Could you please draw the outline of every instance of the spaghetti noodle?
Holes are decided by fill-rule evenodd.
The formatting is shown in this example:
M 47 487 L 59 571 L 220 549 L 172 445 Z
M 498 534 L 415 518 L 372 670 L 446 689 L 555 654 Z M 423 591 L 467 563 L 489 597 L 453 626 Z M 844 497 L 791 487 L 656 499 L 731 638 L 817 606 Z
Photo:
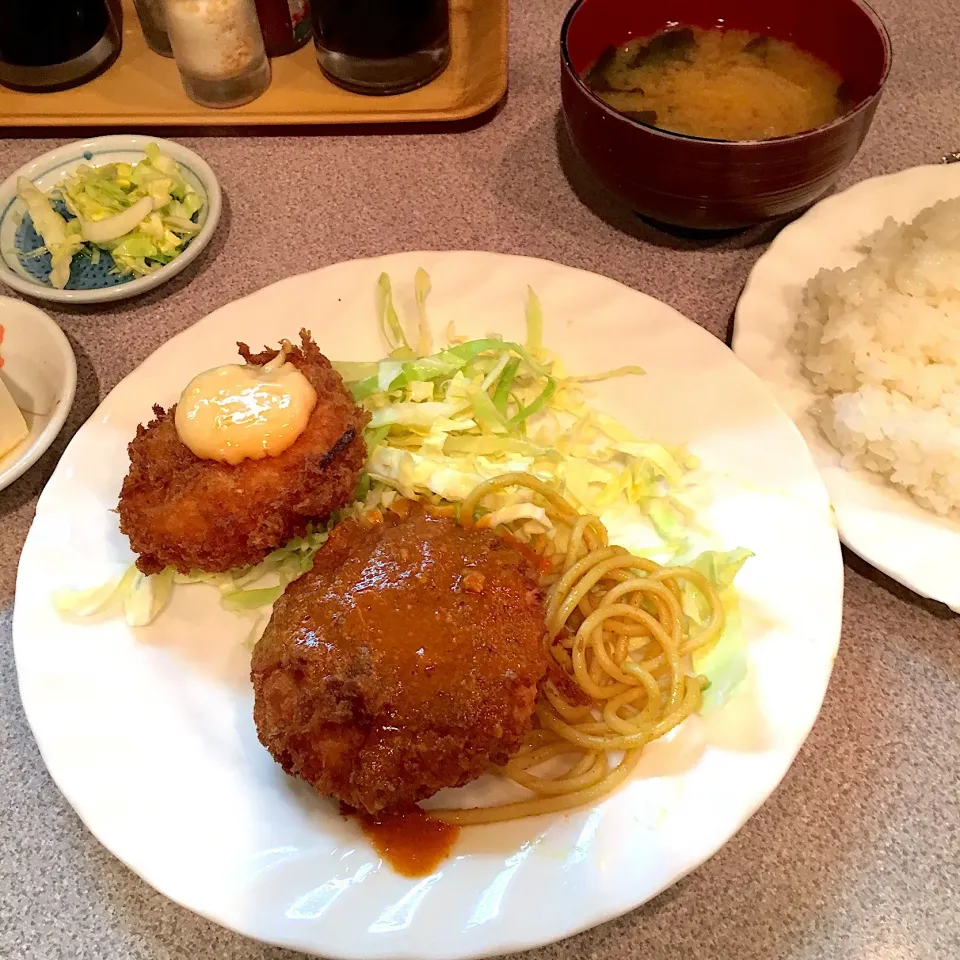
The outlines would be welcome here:
M 489 823 L 572 809 L 604 797 L 624 782 L 638 763 L 644 746 L 669 732 L 700 707 L 704 679 L 686 673 L 685 658 L 716 643 L 724 630 L 724 612 L 715 588 L 706 577 L 689 567 L 665 567 L 609 543 L 606 529 L 598 518 L 584 515 L 549 486 L 530 474 L 508 473 L 482 483 L 463 501 L 459 519 L 465 526 L 483 526 L 489 515 L 477 517 L 485 498 L 509 487 L 526 487 L 541 504 L 553 528 L 550 534 L 536 534 L 529 544 L 541 560 L 542 584 L 547 596 L 547 632 L 545 638 L 550 668 L 535 710 L 535 726 L 522 750 L 496 772 L 532 792 L 531 798 L 492 807 L 432 810 L 431 815 L 458 825 Z M 691 585 L 703 598 L 709 611 L 701 625 L 691 624 L 682 607 L 683 584 Z

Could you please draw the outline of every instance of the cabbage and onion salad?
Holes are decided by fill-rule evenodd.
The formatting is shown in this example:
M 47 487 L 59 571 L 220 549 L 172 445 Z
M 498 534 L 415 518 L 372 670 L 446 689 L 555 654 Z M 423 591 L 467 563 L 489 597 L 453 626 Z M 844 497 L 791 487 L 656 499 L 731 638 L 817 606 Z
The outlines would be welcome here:
M 543 344 L 544 323 L 540 303 L 532 290 L 528 291 L 525 340 L 521 344 L 492 335 L 468 341 L 448 327 L 445 347 L 435 351 L 425 308 L 431 281 L 422 269 L 415 278 L 417 313 L 416 336 L 411 344 L 395 309 L 389 277 L 381 275 L 377 290 L 380 327 L 390 351 L 380 362 L 335 362 L 357 402 L 372 415 L 365 434 L 369 457 L 353 503 L 324 525 L 274 551 L 259 565 L 225 574 L 180 574 L 170 569 L 149 578 L 132 566 L 122 578 L 92 590 L 61 592 L 54 599 L 60 611 L 89 616 L 120 604 L 130 625 L 146 625 L 160 614 L 175 584 L 203 582 L 217 587 L 228 611 L 261 613 L 279 597 L 286 585 L 308 570 L 329 529 L 342 518 L 389 507 L 398 496 L 455 508 L 480 482 L 506 472 L 525 471 L 553 485 L 584 512 L 603 517 L 617 514 L 642 521 L 650 534 L 649 546 L 634 551 L 660 563 L 692 566 L 717 586 L 727 616 L 724 636 L 705 653 L 694 655 L 693 668 L 711 682 L 704 695 L 705 708 L 721 703 L 746 674 L 735 575 L 751 554 L 746 550 L 697 552 L 694 509 L 686 500 L 691 477 L 699 465 L 685 450 L 634 437 L 622 424 L 587 404 L 584 383 L 644 372 L 634 365 L 575 377 Z M 551 532 L 551 522 L 528 488 L 504 491 L 488 500 L 489 524 L 510 522 L 515 537 Z M 703 622 L 702 600 L 691 585 L 683 609 L 694 624 Z
M 75 255 L 84 254 L 97 264 L 103 251 L 109 253 L 115 263 L 111 272 L 124 277 L 143 277 L 175 259 L 201 228 L 193 219 L 205 205 L 202 196 L 187 182 L 175 160 L 161 153 L 157 144 L 147 145 L 144 159 L 134 165 L 118 162 L 96 167 L 83 164 L 46 194 L 25 177 L 18 178 L 17 195 L 25 205 L 43 245 L 20 256 L 25 259 L 49 253 L 51 260 L 50 286 L 62 290 L 69 280 L 71 264 Z M 57 208 L 65 209 L 69 217 L 63 216 Z

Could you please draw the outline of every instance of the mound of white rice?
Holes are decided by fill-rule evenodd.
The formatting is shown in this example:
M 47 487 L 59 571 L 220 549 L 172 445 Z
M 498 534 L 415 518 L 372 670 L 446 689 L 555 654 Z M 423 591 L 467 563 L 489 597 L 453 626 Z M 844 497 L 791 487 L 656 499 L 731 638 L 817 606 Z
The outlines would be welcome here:
M 842 454 L 846 467 L 867 467 L 903 487 L 922 504 L 944 515 L 960 507 L 960 202 L 960 198 L 934 204 L 905 226 L 889 218 L 880 231 L 865 242 L 866 257 L 854 268 L 822 270 L 806 287 L 795 340 L 805 372 L 822 400 L 816 413 L 824 433 Z

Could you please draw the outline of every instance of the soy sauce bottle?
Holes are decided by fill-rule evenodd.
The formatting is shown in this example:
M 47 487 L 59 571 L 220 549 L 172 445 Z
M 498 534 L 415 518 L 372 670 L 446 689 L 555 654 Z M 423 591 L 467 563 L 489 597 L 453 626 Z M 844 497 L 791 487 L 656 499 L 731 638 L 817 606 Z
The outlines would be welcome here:
M 447 67 L 450 57 L 449 26 L 450 11 L 449 0 L 312 0 L 315 42 L 319 66 L 326 76 L 335 83 L 355 92 L 378 95 L 396 94 L 419 87 L 433 79 Z
M 112 64 L 120 52 L 121 38 L 106 0 L 17 0 L 0 0 L 0 83 L 17 90 L 30 91 L 49 91 L 77 85 L 92 78 Z

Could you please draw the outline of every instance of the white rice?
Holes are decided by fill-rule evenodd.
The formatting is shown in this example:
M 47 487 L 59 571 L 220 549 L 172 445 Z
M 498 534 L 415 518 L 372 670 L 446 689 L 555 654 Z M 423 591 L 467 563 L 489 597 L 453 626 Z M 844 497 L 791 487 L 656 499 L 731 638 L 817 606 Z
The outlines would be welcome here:
M 889 217 L 880 231 L 863 243 L 866 257 L 852 269 L 822 270 L 807 286 L 794 342 L 801 355 L 804 371 L 822 399 L 816 413 L 824 433 L 843 456 L 844 466 L 868 468 L 907 490 L 920 503 L 944 515 L 960 508 L 960 202 L 959 198 L 934 204 L 904 226 Z

